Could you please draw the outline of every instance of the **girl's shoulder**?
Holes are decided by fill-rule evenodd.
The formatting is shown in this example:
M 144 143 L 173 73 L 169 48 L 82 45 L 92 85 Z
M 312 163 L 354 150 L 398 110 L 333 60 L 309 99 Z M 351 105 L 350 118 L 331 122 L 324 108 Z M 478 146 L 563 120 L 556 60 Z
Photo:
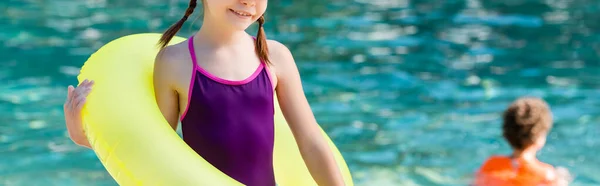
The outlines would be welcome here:
M 282 43 L 278 41 L 269 39 L 267 42 L 269 57 L 269 62 L 270 60 L 272 66 L 274 66 L 279 69 L 279 71 L 285 70 L 286 69 L 290 69 L 290 67 L 294 67 L 293 70 L 296 66 L 296 65 L 292 54 L 288 47 Z
M 268 38 L 267 42 L 269 62 L 268 66 L 273 77 L 277 77 L 275 79 L 274 84 L 278 84 L 279 80 L 290 79 L 289 77 L 299 73 L 291 51 L 282 43 L 278 41 L 269 39 Z
M 178 82 L 189 69 L 192 69 L 192 64 L 190 55 L 187 46 L 186 41 L 180 43 L 168 46 L 164 48 L 159 51 L 155 58 L 154 65 L 154 69 L 155 77 L 169 82 Z
M 286 61 L 292 58 L 292 56 L 291 52 L 288 48 L 287 46 L 280 42 L 275 40 L 267 39 L 267 44 L 269 52 L 269 57 L 273 59 L 273 62 L 279 62 Z
M 157 55 L 155 59 L 157 63 L 165 63 L 171 65 L 177 65 L 177 63 L 184 63 L 190 60 L 189 53 L 187 46 L 187 40 L 173 45 L 168 46 L 160 50 Z

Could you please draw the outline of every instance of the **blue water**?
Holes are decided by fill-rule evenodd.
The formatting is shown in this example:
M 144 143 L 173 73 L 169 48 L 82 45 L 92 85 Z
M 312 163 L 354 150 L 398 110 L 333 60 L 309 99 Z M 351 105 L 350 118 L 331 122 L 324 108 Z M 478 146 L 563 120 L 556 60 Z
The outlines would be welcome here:
M 556 120 L 545 147 L 539 154 L 539 159 L 552 164 L 566 167 L 576 176 L 572 185 L 600 185 L 600 139 L 600 37 L 600 1 L 592 0 L 358 0 L 351 1 L 278 0 L 269 3 L 266 30 L 269 38 L 278 40 L 288 46 L 293 53 L 300 69 L 306 94 L 319 122 L 341 150 L 351 169 L 356 185 L 466 185 L 471 181 L 473 172 L 489 155 L 510 153 L 509 147 L 501 137 L 499 113 L 516 97 L 527 95 L 543 97 L 551 104 Z M 145 32 L 160 32 L 179 19 L 187 5 L 186 0 L 59 0 L 45 1 L 23 0 L 1 0 L 0 5 L 0 159 L 0 185 L 116 185 L 92 152 L 76 146 L 69 140 L 65 129 L 62 108 L 67 86 L 75 83 L 79 68 L 89 55 L 108 41 L 129 34 Z M 194 24 L 185 25 L 179 35 L 187 36 L 200 27 L 200 18 Z

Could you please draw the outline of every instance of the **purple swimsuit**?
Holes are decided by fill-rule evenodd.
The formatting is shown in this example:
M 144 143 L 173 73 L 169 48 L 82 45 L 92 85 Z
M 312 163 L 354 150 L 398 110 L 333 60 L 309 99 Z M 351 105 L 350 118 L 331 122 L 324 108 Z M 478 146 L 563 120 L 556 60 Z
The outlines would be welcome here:
M 188 97 L 188 105 L 181 118 L 183 138 L 186 143 L 206 160 L 221 171 L 245 185 L 254 186 L 275 186 L 275 178 L 272 164 L 274 143 L 274 108 L 273 89 L 268 69 L 262 61 L 254 73 L 244 80 L 234 81 L 222 79 L 211 74 L 198 65 L 193 43 L 193 36 L 187 41 L 194 68 L 191 79 Z

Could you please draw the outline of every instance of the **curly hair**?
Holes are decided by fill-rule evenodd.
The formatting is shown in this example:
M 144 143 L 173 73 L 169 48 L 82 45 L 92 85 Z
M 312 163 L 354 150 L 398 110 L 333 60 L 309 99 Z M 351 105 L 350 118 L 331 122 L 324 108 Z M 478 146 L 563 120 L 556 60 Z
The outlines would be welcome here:
M 503 115 L 503 136 L 514 149 L 522 150 L 528 147 L 541 137 L 545 137 L 552 127 L 553 123 L 552 113 L 547 103 L 543 99 L 528 97 L 516 99 L 506 110 Z

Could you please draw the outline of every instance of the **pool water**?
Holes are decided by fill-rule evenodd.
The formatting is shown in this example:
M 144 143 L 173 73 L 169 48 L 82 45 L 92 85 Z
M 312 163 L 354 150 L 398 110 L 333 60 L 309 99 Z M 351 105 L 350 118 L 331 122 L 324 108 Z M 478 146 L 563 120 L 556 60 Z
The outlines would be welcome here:
M 500 114 L 509 103 L 519 96 L 538 96 L 547 100 L 553 109 L 555 124 L 539 157 L 543 161 L 568 168 L 576 176 L 572 185 L 600 185 L 600 139 L 600 39 L 600 1 L 588 0 L 356 0 L 352 1 L 276 0 L 269 2 L 266 27 L 267 37 L 285 43 L 293 53 L 300 70 L 305 91 L 317 120 L 341 150 L 351 169 L 356 185 L 468 185 L 473 178 L 472 174 L 490 154 L 510 154 L 510 149 L 500 134 Z M 75 77 L 86 58 L 101 46 L 118 37 L 135 33 L 163 31 L 182 16 L 188 2 L 184 0 L 60 0 L 44 1 L 22 0 L 2 0 L 0 4 L 0 149 L 0 185 L 116 185 L 92 151 L 76 146 L 69 140 L 64 123 L 62 108 L 68 85 L 77 83 Z M 196 13 L 181 31 L 179 36 L 189 36 L 202 24 Z M 253 26 L 248 32 L 256 33 Z

